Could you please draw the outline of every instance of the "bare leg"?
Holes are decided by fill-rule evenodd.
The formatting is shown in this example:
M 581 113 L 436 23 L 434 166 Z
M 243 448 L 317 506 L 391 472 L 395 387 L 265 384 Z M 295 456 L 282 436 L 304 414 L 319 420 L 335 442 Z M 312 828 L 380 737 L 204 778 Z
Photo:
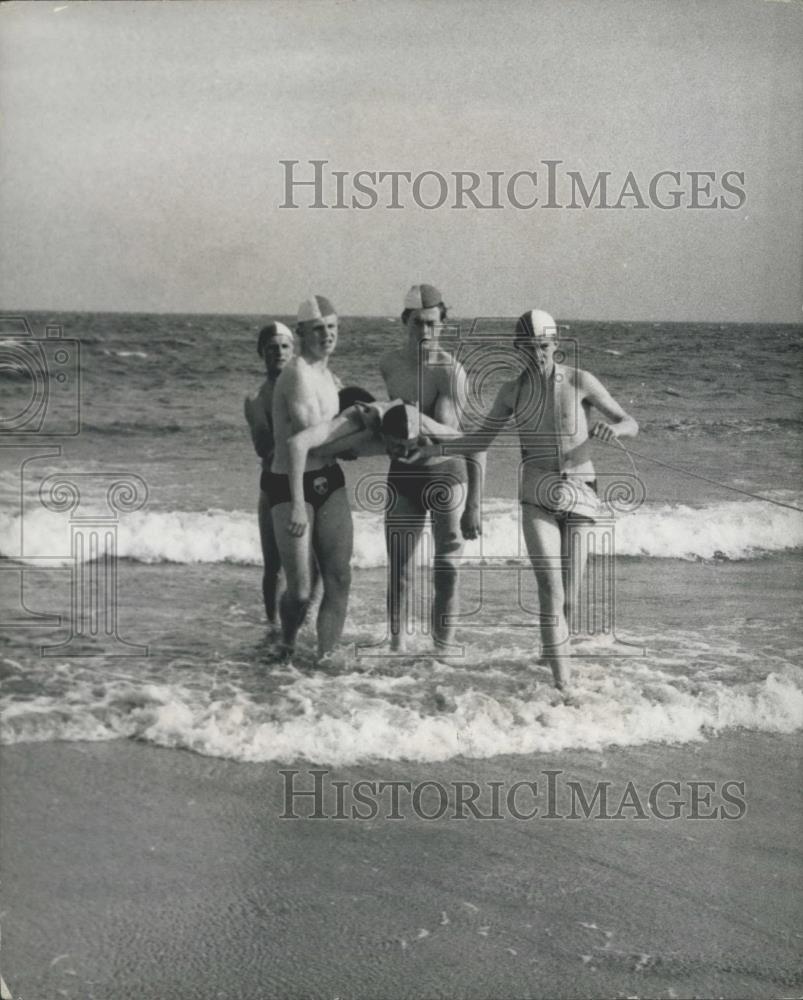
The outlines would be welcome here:
M 311 597 L 310 538 L 313 529 L 309 527 L 300 538 L 293 537 L 287 529 L 290 521 L 291 504 L 287 502 L 278 504 L 272 509 L 274 535 L 286 576 L 286 589 L 281 598 L 279 606 L 284 645 L 289 650 L 293 649 L 298 631 L 303 623 Z M 311 505 L 307 504 L 306 508 L 309 524 L 312 525 L 314 516 Z
M 341 637 L 346 617 L 351 579 L 350 563 L 353 546 L 353 523 L 346 490 L 342 487 L 330 495 L 316 514 L 312 536 L 313 547 L 317 560 L 323 587 L 323 598 L 319 609 L 317 621 L 318 653 L 321 657 L 333 649 Z
M 460 528 L 461 508 L 455 510 L 431 512 L 435 552 L 433 572 L 434 596 L 432 607 L 432 634 L 436 650 L 446 654 L 454 643 L 455 627 L 450 622 L 459 612 L 458 560 L 463 548 L 463 540 Z
M 322 587 L 321 576 L 316 557 L 313 550 L 311 553 L 310 575 L 311 583 L 311 587 L 310 604 L 316 602 L 321 596 Z
M 579 634 L 584 618 L 581 607 L 582 589 L 587 563 L 590 538 L 594 531 L 594 523 L 584 518 L 574 520 L 569 518 L 564 521 L 562 529 L 562 573 L 564 592 L 564 610 L 569 636 Z M 585 608 L 585 621 L 588 617 L 588 608 Z
M 395 498 L 392 509 L 385 514 L 385 533 L 388 556 L 388 571 L 387 602 L 391 649 L 402 653 L 406 647 L 408 634 L 415 619 L 417 555 L 420 540 L 427 516 L 404 496 L 399 495 Z
M 262 586 L 263 598 L 267 620 L 271 626 L 276 626 L 277 600 L 277 594 L 280 583 L 280 576 L 282 567 L 281 560 L 274 533 L 273 524 L 268 498 L 264 492 L 260 491 L 258 507 L 258 519 L 263 560 L 263 571 Z
M 538 589 L 543 653 L 552 670 L 555 686 L 562 690 L 568 686 L 570 678 L 569 662 L 567 654 L 567 629 L 564 614 L 564 593 L 562 567 L 562 547 L 561 530 L 555 517 L 539 508 L 529 504 L 522 504 L 522 530 L 535 574 Z

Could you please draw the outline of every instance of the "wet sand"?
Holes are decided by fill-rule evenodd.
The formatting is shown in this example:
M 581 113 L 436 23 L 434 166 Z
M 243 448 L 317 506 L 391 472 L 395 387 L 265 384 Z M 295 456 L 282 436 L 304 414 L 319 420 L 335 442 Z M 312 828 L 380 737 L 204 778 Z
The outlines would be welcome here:
M 734 820 L 682 820 L 634 819 L 635 809 L 623 810 L 624 819 L 547 819 L 517 820 L 505 810 L 501 820 L 452 819 L 454 801 L 439 820 L 422 819 L 402 795 L 399 820 L 386 819 L 388 796 L 374 820 L 282 819 L 284 784 L 278 765 L 237 763 L 131 742 L 15 745 L 2 750 L 2 974 L 14 997 L 181 1000 L 185 998 L 346 997 L 768 997 L 800 995 L 803 903 L 797 889 L 801 860 L 800 737 L 740 733 L 699 745 L 645 747 L 422 765 L 381 762 L 326 774 L 324 812 L 336 813 L 333 780 L 488 782 L 540 781 L 547 770 L 561 770 L 559 789 L 571 778 L 591 792 L 595 781 L 607 780 L 615 812 L 630 779 L 643 805 L 656 781 L 745 781 L 746 813 Z M 423 797 L 420 811 L 437 812 L 438 799 Z M 297 799 L 294 811 L 307 814 L 313 801 Z M 533 805 L 525 790 L 517 800 L 523 812 Z M 555 811 L 568 814 L 566 800 L 559 799 Z

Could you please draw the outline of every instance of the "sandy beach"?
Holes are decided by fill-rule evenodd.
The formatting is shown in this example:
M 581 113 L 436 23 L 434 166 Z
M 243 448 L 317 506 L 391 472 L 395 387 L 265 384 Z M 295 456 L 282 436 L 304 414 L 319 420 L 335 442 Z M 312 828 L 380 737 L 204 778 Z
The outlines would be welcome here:
M 637 748 L 423 765 L 385 762 L 330 772 L 325 781 L 504 782 L 539 780 L 551 768 L 591 789 L 597 780 L 610 780 L 616 802 L 629 779 L 642 799 L 658 780 L 745 781 L 746 813 L 738 820 L 636 819 L 625 809 L 625 819 L 513 819 L 423 819 L 402 802 L 403 819 L 283 819 L 285 784 L 278 765 L 237 763 L 130 742 L 18 745 L 2 749 L 4 895 L 2 973 L 15 998 L 137 998 L 390 997 L 771 997 L 800 995 L 801 903 L 796 883 L 801 861 L 800 738 L 743 733 L 693 746 Z M 307 763 L 299 763 L 297 780 L 311 787 Z M 296 813 L 310 812 L 299 798 Z

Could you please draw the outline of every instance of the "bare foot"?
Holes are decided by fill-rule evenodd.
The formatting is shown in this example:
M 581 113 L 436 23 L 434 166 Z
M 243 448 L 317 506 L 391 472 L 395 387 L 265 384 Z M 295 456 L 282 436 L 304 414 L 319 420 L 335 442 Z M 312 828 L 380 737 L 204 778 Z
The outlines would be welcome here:
M 347 668 L 349 666 L 345 651 L 341 649 L 330 650 L 319 655 L 315 664 L 316 669 L 331 673 Z
M 563 704 L 569 707 L 580 707 L 580 702 L 579 697 L 575 689 L 571 688 L 563 687 L 562 688 L 558 688 Z
M 292 660 L 295 650 L 293 646 L 288 645 L 279 639 L 277 644 L 269 656 L 268 661 L 279 665 L 292 666 Z

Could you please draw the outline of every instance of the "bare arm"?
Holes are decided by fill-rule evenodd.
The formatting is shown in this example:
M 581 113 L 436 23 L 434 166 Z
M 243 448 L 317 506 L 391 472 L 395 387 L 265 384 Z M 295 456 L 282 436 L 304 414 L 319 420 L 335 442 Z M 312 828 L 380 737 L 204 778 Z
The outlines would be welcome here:
M 338 415 L 350 422 L 346 429 L 334 432 L 326 441 L 309 449 L 319 456 L 329 456 L 354 458 L 367 455 L 382 454 L 387 451 L 381 435 L 381 424 L 383 413 L 394 404 L 376 401 L 370 403 L 357 402 Z
M 335 441 L 325 443 L 309 450 L 313 455 L 324 457 L 337 457 L 346 452 L 352 452 L 359 456 L 386 454 L 386 446 L 373 430 L 367 429 L 353 430 Z
M 274 450 L 274 441 L 270 414 L 267 410 L 264 390 L 264 386 L 253 399 L 246 396 L 244 400 L 244 412 L 249 428 L 253 445 L 259 457 L 266 460 L 271 458 Z
M 422 417 L 422 431 L 425 435 L 445 440 L 430 444 L 424 445 L 408 456 L 408 460 L 416 461 L 428 457 L 452 454 L 471 455 L 486 452 L 488 448 L 510 417 L 512 412 L 507 384 L 500 389 L 490 411 L 475 429 L 469 433 L 461 435 L 456 432 L 455 428 L 440 424 L 430 418 Z
M 466 465 L 467 471 L 467 485 L 466 500 L 460 523 L 462 536 L 470 541 L 481 534 L 481 504 L 487 460 L 487 451 L 474 452 L 471 458 L 467 457 Z M 456 411 L 458 406 L 464 406 L 469 392 L 464 367 L 455 362 L 454 379 L 450 388 Z
M 308 379 L 300 374 L 298 368 L 287 368 L 276 385 L 280 389 L 293 432 L 297 433 L 315 424 L 318 415 L 315 394 L 309 384 Z
M 390 394 L 390 389 L 388 386 L 388 379 L 387 366 L 386 355 L 384 355 L 380 358 L 379 367 L 380 373 L 387 390 Z
M 596 437 L 603 441 L 608 441 L 613 438 L 626 437 L 636 437 L 639 428 L 636 420 L 625 411 L 596 377 L 588 372 L 583 372 L 583 381 L 582 385 L 585 399 L 605 417 L 607 422 L 598 422 L 593 425 L 590 433 L 592 437 Z
M 486 433 L 483 447 L 478 450 L 466 455 L 467 486 L 466 500 L 460 521 L 461 533 L 466 540 L 473 540 L 482 534 L 482 528 L 481 505 L 483 492 L 487 458 L 487 449 L 490 439 Z M 465 375 L 461 367 L 459 374 L 460 382 L 465 387 Z M 481 433 L 487 426 L 486 422 L 475 433 Z M 468 397 L 462 393 L 457 399 L 464 400 Z M 497 436 L 495 431 L 492 436 Z
M 466 501 L 460 523 L 462 536 L 467 540 L 471 540 L 482 534 L 481 519 L 481 505 L 487 457 L 487 452 L 483 451 L 472 457 L 466 457 L 467 480 L 467 492 Z

